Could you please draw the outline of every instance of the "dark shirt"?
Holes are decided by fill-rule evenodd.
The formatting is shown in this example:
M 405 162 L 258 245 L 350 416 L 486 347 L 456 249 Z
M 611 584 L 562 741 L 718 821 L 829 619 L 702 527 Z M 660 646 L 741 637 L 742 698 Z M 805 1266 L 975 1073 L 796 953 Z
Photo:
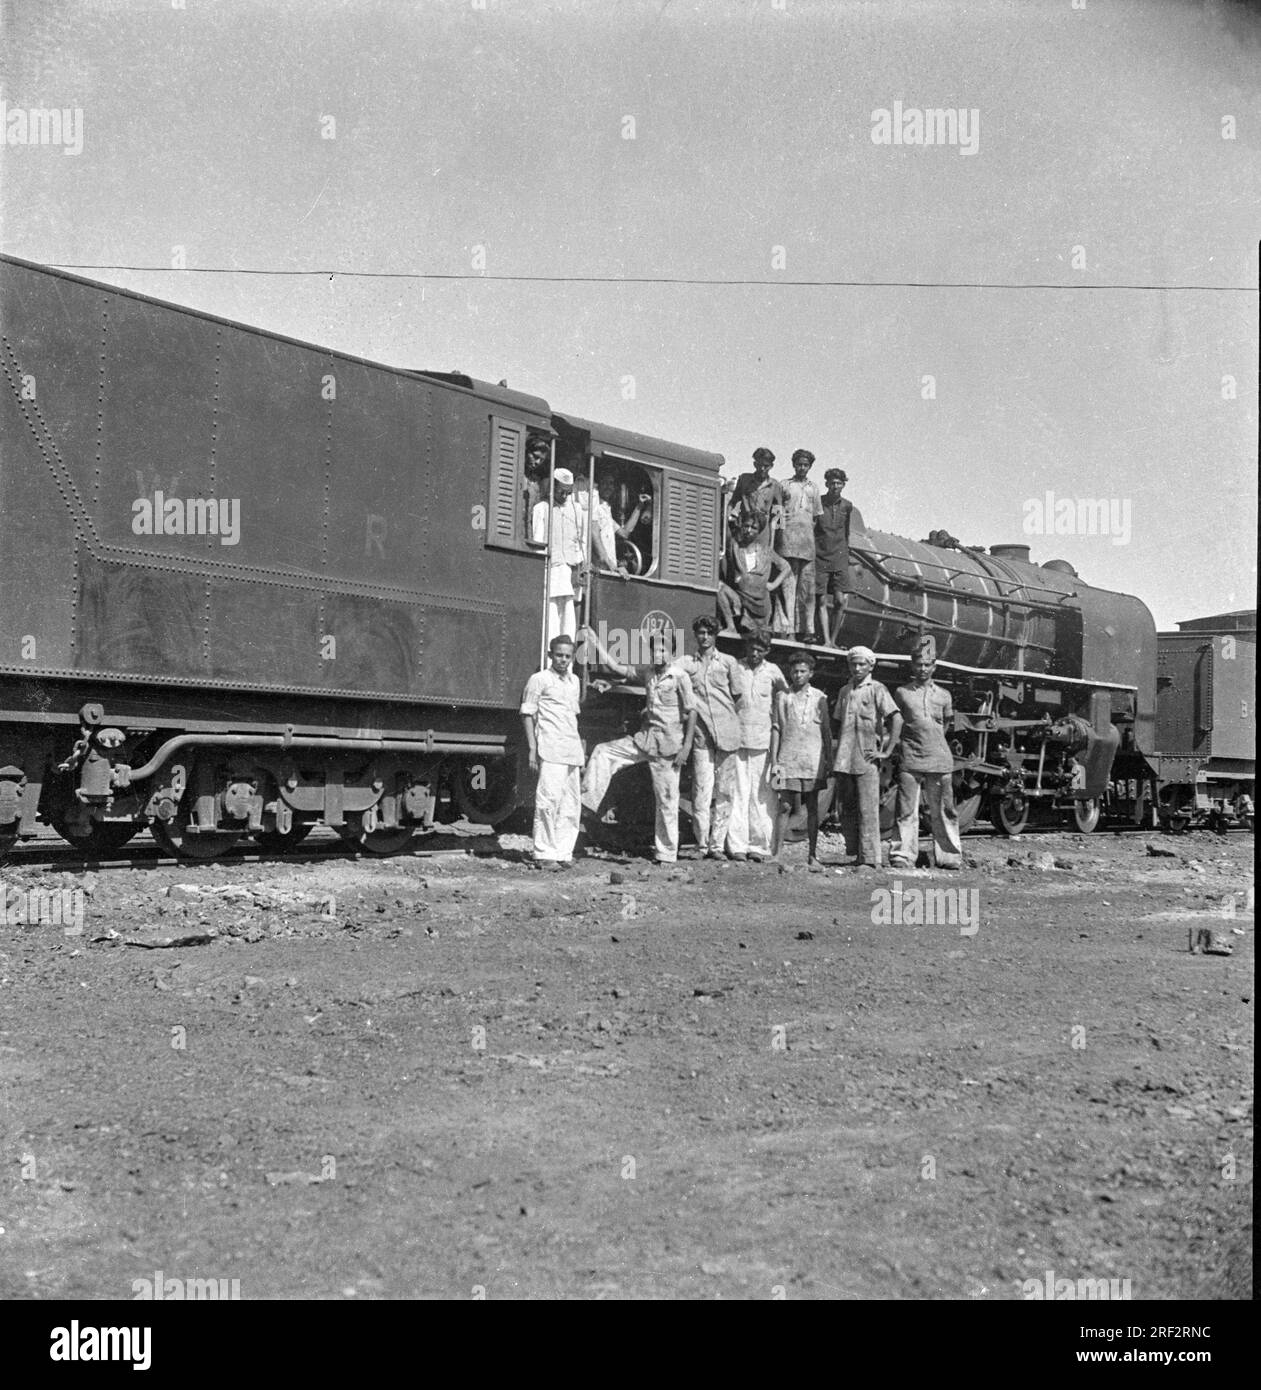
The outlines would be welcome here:
M 853 503 L 843 496 L 833 504 L 825 496 L 822 501 L 822 512 L 815 520 L 816 548 L 816 564 L 824 572 L 846 571 L 849 566 L 849 542 Z
M 782 518 L 786 499 L 780 482 L 768 477 L 765 483 L 760 483 L 756 472 L 750 472 L 739 476 L 732 498 L 733 531 L 738 531 L 739 520 L 744 517 L 755 517 L 759 523 L 758 541 L 768 545 L 771 540 L 771 523 L 776 514 Z
M 748 547 L 733 539 L 729 542 L 727 581 L 740 597 L 746 619 L 759 623 L 769 618 L 771 611 L 771 600 L 769 586 L 773 566 L 772 553 L 768 545 L 755 541 Z M 753 553 L 754 563 L 750 567 L 750 549 Z
M 911 684 L 898 687 L 894 693 L 894 699 L 903 717 L 901 736 L 901 767 L 908 772 L 943 773 L 954 771 L 954 758 L 946 737 L 952 722 L 952 703 L 949 691 L 930 680 L 924 687 Z

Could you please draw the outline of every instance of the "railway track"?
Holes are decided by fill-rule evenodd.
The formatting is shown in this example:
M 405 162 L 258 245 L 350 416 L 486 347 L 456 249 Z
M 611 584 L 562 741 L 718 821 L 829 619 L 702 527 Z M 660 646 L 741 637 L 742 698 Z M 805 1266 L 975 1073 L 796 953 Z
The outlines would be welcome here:
M 138 839 L 109 857 L 87 856 L 55 836 L 41 837 L 14 847 L 0 859 L 0 876 L 6 869 L 40 872 L 95 872 L 107 870 L 150 870 L 168 868 L 194 869 L 206 866 L 273 865 L 281 867 L 322 862 L 384 862 L 381 856 L 363 851 L 332 835 L 326 840 L 281 852 L 254 846 L 226 852 L 212 860 L 197 861 L 170 854 L 149 838 Z M 398 860 L 482 856 L 496 852 L 491 837 L 436 835 L 422 839 L 414 848 L 390 857 Z
M 347 862 L 385 863 L 382 856 L 365 852 L 333 835 L 282 853 L 256 846 L 226 852 L 210 861 L 197 861 L 170 854 L 145 835 L 110 857 L 88 857 L 52 834 L 19 844 L 0 860 L 0 876 L 6 870 L 58 873 L 98 872 L 109 870 L 196 869 L 210 863 L 216 866 L 273 865 L 280 868 L 304 864 Z M 388 858 L 396 860 L 474 857 L 513 857 L 521 851 L 501 849 L 495 835 L 437 834 L 419 839 L 415 847 Z M 1056 842 L 1069 838 L 1102 839 L 1111 836 L 1152 836 L 1166 833 L 1129 825 L 1102 827 L 1088 836 L 1070 826 L 1032 826 L 1017 838 L 1017 843 Z M 993 830 L 981 824 L 965 833 L 965 841 L 1001 839 Z M 585 853 L 594 858 L 622 857 L 610 846 L 590 845 Z M 1224 838 L 1227 833 L 1252 833 L 1238 825 L 1227 832 L 1214 832 Z

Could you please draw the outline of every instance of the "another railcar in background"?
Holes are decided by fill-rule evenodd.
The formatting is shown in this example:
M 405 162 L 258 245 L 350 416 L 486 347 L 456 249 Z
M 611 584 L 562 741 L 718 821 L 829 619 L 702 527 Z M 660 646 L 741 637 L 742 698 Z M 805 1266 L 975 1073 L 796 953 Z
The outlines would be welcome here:
M 1223 829 L 1235 825 L 1254 827 L 1255 751 L 1256 609 L 1247 609 L 1179 622 L 1177 631 L 1158 634 L 1157 716 L 1157 752 L 1154 758 L 1161 818 L 1175 830 L 1201 823 Z

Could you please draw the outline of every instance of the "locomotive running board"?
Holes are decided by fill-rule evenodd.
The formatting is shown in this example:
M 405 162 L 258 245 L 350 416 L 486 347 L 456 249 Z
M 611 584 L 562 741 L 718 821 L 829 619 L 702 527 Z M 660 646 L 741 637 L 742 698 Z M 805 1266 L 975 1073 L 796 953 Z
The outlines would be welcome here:
M 1024 681 L 1033 680 L 1042 683 L 1089 689 L 1136 693 L 1137 687 L 1132 685 L 1052 675 L 1047 673 L 996 668 L 978 668 L 938 658 L 937 667 L 968 674 Z M 815 644 L 794 642 L 783 638 L 772 638 L 772 647 L 805 650 L 828 657 L 846 657 L 849 649 L 836 648 Z M 876 663 L 905 664 L 913 660 L 908 654 L 875 653 Z

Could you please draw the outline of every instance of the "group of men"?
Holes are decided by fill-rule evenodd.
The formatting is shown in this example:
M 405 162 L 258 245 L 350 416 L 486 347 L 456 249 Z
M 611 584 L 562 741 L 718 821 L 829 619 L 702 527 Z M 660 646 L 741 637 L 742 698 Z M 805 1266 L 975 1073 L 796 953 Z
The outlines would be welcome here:
M 597 819 L 605 814 L 611 779 L 621 768 L 647 762 L 655 800 L 654 857 L 658 864 L 674 864 L 679 853 L 679 789 L 682 767 L 692 762 L 692 825 L 699 853 L 710 859 L 763 862 L 779 855 L 783 797 L 811 796 L 834 775 L 846 851 L 858 867 L 881 868 L 881 764 L 898 749 L 897 828 L 890 866 L 914 865 L 919 854 L 919 797 L 926 796 L 938 868 L 960 868 L 962 851 L 952 789 L 953 755 L 946 737 L 952 721 L 951 695 L 934 681 L 935 650 L 931 636 L 920 640 L 911 654 L 911 681 L 892 693 L 873 677 L 875 654 L 859 645 L 848 649 L 850 679 L 838 693 L 828 725 L 825 697 L 808 683 L 814 660 L 807 652 L 789 658 L 792 684 L 769 659 L 771 635 L 761 628 L 748 632 L 740 660 L 717 650 L 718 622 L 705 615 L 694 621 L 695 651 L 673 661 L 670 634 L 658 633 L 650 641 L 650 666 L 636 670 L 614 661 L 589 628 L 582 633 L 614 675 L 644 684 L 646 705 L 636 734 L 598 744 L 586 759 L 578 728 L 580 684 L 573 670 L 574 640 L 560 633 L 549 641 L 550 666 L 529 678 L 520 704 L 531 770 L 538 773 L 534 825 L 534 863 L 541 868 L 562 868 L 572 862 L 583 810 Z M 814 804 L 809 866 L 816 867 Z M 810 709 L 819 734 L 807 733 Z
M 753 452 L 753 470 L 726 484 L 728 522 L 716 601 L 727 631 L 745 633 L 762 627 L 836 648 L 853 588 L 850 547 L 853 505 L 843 494 L 848 475 L 838 467 L 826 470 L 824 492 L 808 477 L 816 456 L 803 448 L 792 454 L 793 477 L 782 482 L 769 476 L 776 456 L 762 446 Z M 651 493 L 640 493 L 634 510 L 620 526 L 594 484 L 594 497 L 587 496 L 588 481 L 564 467 L 551 469 L 552 491 L 547 497 L 550 445 L 537 435 L 527 445 L 525 496 L 531 545 L 549 549 L 546 638 L 577 635 L 577 607 L 584 583 L 589 582 L 587 531 L 590 516 L 590 565 L 597 570 L 629 578 L 627 566 L 618 556 L 617 540 L 631 535 L 652 503 Z
M 761 446 L 753 454 L 753 470 L 728 483 L 728 524 L 718 601 L 728 631 L 747 632 L 762 625 L 804 641 L 836 647 L 852 590 L 850 539 L 853 505 L 843 494 L 848 474 L 836 467 L 824 472 L 825 493 L 808 477 L 816 457 L 807 449 L 797 449 L 792 456 L 793 477 L 782 482 L 769 476 L 776 457 L 770 449 Z

